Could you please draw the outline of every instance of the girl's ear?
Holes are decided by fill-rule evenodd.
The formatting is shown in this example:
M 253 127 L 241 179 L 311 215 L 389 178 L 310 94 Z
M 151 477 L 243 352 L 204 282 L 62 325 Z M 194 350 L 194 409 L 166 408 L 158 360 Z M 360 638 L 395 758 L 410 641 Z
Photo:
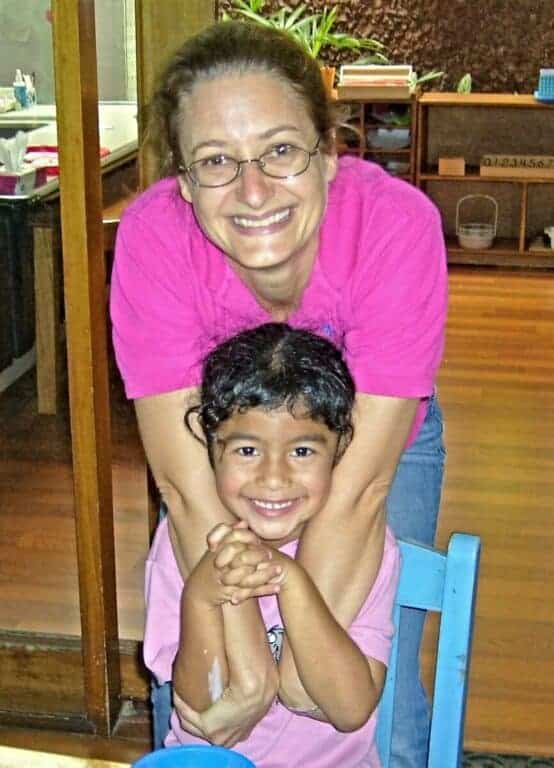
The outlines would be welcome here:
M 193 406 L 186 411 L 185 418 L 185 425 L 194 437 L 205 446 L 207 445 L 203 429 L 201 425 L 199 411 L 201 406 Z

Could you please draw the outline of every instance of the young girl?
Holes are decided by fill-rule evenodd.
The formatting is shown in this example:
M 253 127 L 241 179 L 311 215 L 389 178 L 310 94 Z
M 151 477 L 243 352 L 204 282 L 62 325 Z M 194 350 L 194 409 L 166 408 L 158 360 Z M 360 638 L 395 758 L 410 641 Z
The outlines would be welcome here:
M 295 558 L 298 538 L 306 524 L 322 509 L 331 491 L 333 470 L 351 440 L 355 386 L 339 351 L 326 339 L 279 323 L 270 323 L 236 335 L 213 350 L 204 365 L 200 404 L 189 410 L 185 421 L 196 436 L 203 435 L 221 501 L 238 522 L 233 526 L 221 524 L 210 533 L 207 549 L 184 586 L 173 552 L 167 520 L 159 525 L 147 564 L 147 610 L 144 647 L 145 661 L 160 683 L 173 679 L 175 707 L 166 746 L 204 741 L 236 747 L 260 768 L 379 766 L 374 737 L 377 705 L 383 688 L 392 632 L 391 611 L 398 578 L 399 558 L 393 535 L 387 530 L 383 559 L 375 582 L 348 632 L 336 622 L 306 570 Z M 275 675 L 279 676 L 281 638 L 284 632 L 297 669 L 296 685 L 284 688 L 254 728 L 229 727 L 228 709 L 236 705 L 229 693 L 234 675 L 248 676 L 249 654 L 255 652 L 273 653 Z M 237 603 L 247 601 L 260 611 L 268 633 L 245 639 L 234 616 Z M 346 554 L 336 551 L 337 563 Z

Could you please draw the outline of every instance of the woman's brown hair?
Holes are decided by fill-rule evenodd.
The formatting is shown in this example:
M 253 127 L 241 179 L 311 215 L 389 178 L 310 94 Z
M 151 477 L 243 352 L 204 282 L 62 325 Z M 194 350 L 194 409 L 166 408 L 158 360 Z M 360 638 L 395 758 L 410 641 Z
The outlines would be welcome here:
M 152 144 L 158 157 L 160 176 L 176 174 L 183 161 L 179 145 L 180 129 L 186 118 L 183 108 L 183 98 L 190 94 L 198 82 L 232 74 L 244 74 L 252 72 L 262 72 L 274 75 L 287 83 L 302 100 L 321 140 L 321 150 L 331 151 L 333 144 L 334 112 L 325 90 L 317 62 L 286 33 L 245 22 L 226 21 L 217 23 L 186 41 L 174 54 L 160 77 L 149 107 L 148 118 L 147 141 Z

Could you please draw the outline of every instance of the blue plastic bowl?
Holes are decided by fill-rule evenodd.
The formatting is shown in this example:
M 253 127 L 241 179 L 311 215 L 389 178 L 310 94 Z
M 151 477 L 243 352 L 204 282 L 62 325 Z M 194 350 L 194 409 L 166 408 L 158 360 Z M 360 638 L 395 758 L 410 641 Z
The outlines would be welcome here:
M 133 764 L 133 768 L 255 768 L 254 764 L 244 756 L 234 751 L 219 746 L 201 745 L 188 745 L 183 746 L 159 749 L 144 756 Z

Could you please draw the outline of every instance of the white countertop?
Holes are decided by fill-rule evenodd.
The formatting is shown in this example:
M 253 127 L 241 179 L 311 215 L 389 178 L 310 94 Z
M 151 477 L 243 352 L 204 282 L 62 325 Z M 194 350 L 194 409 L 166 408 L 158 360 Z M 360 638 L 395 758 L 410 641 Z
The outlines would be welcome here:
M 109 149 L 110 153 L 101 159 L 101 168 L 107 168 L 115 162 L 135 151 L 138 145 L 137 134 L 137 104 L 130 102 L 100 102 L 99 107 L 99 135 L 100 147 Z M 0 113 L 0 126 L 8 126 L 12 124 L 47 123 L 41 127 L 27 132 L 28 145 L 40 145 L 57 146 L 56 107 L 53 105 L 37 105 L 26 109 Z M 0 195 L 0 199 L 5 200 L 27 199 L 35 196 L 44 197 L 59 189 L 59 182 L 57 178 L 53 178 L 44 185 L 34 190 L 31 195 L 16 196 L 12 195 Z

